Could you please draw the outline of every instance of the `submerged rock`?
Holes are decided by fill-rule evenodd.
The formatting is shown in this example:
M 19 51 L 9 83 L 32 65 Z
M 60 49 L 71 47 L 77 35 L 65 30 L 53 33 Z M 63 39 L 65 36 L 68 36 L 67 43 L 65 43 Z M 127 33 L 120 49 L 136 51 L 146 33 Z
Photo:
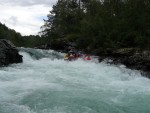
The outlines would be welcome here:
M 0 66 L 4 66 L 14 63 L 20 63 L 24 60 L 22 60 L 22 55 L 19 55 L 18 51 L 14 45 L 15 44 L 12 44 L 9 40 L 1 39 L 0 42 Z

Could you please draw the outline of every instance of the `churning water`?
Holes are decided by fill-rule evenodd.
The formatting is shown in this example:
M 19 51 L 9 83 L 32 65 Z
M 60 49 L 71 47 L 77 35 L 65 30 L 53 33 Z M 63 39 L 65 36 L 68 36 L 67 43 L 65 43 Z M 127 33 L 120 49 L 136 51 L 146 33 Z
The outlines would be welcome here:
M 14 64 L 7 67 L 0 68 L 0 113 L 150 113 L 150 80 L 146 78 L 142 77 L 138 71 L 134 71 L 127 69 L 123 66 L 119 66 L 109 65 L 103 62 L 103 63 L 86 62 L 81 60 L 69 62 L 63 60 L 63 54 L 52 51 L 28 49 L 21 48 L 20 52 L 23 56 L 24 63 L 20 64 Z

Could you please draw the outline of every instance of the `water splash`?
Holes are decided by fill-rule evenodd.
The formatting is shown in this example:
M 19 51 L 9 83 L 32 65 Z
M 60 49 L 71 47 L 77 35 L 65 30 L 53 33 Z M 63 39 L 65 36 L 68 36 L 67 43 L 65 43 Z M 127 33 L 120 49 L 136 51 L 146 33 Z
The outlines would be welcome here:
M 150 92 L 150 80 L 141 76 L 140 72 L 127 69 L 123 66 L 119 66 L 111 65 L 105 63 L 101 63 L 97 64 L 93 62 L 87 62 L 80 60 L 72 62 L 67 62 L 62 59 L 63 54 L 54 51 L 48 50 L 41 50 L 27 49 L 23 48 L 25 49 L 20 51 L 23 56 L 24 63 L 20 64 L 14 64 L 4 68 L 4 67 L 0 69 L 0 113 L 149 113 L 150 111 L 150 98 L 149 100 Z M 54 52 L 59 56 L 56 58 L 55 54 L 51 54 Z M 37 58 L 34 56 L 38 56 L 38 55 L 42 57 Z M 29 54 L 32 52 L 33 55 Z

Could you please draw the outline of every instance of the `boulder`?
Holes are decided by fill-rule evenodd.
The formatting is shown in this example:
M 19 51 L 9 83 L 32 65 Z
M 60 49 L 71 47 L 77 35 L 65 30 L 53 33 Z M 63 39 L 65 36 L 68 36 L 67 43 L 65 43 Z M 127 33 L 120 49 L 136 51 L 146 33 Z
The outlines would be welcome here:
M 4 66 L 14 63 L 20 63 L 24 60 L 22 60 L 22 55 L 19 55 L 17 48 L 13 45 L 15 44 L 12 44 L 9 40 L 1 39 L 0 42 L 0 66 Z

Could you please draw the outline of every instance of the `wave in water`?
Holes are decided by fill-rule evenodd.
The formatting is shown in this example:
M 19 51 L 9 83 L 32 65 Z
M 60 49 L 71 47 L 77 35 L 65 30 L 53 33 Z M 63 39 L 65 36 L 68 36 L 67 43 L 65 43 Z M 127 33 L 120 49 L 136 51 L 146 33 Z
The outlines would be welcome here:
M 21 48 L 20 52 L 23 56 L 24 63 L 20 64 L 14 64 L 4 68 L 0 68 L 0 113 L 149 113 L 150 111 L 150 98 L 149 100 L 150 92 L 150 80 L 141 76 L 140 72 L 127 69 L 123 66 L 119 66 L 111 65 L 105 63 L 101 63 L 87 62 L 80 60 L 72 62 L 68 62 L 63 60 L 63 54 L 50 50 L 41 50 L 29 49 Z

